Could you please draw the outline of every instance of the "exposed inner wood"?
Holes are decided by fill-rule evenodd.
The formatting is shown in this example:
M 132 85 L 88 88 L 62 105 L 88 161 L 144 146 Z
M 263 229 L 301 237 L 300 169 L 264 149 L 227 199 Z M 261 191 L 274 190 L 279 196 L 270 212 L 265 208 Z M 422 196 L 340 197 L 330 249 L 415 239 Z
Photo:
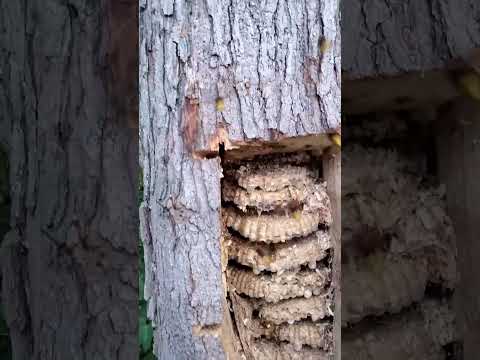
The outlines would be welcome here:
M 317 162 L 314 152 L 303 153 L 256 156 L 248 161 L 235 161 L 230 157 L 225 162 L 222 188 L 224 232 L 223 247 L 225 258 L 230 260 L 225 270 L 228 292 L 236 327 L 244 355 L 250 360 L 265 359 L 331 359 L 333 355 L 333 293 L 331 289 L 331 265 L 332 249 L 328 227 L 333 222 L 326 187 L 319 177 L 321 170 L 313 165 Z
M 227 161 L 231 160 L 235 161 L 242 160 L 248 160 L 260 155 L 281 154 L 287 154 L 289 153 L 298 154 L 305 151 L 311 151 L 318 155 L 319 155 L 326 149 L 332 145 L 332 141 L 327 133 L 320 133 L 321 134 L 291 137 L 279 137 L 278 139 L 271 141 L 257 141 L 253 140 L 248 142 L 242 143 L 227 142 L 225 145 L 226 150 L 228 150 L 225 154 L 225 160 Z

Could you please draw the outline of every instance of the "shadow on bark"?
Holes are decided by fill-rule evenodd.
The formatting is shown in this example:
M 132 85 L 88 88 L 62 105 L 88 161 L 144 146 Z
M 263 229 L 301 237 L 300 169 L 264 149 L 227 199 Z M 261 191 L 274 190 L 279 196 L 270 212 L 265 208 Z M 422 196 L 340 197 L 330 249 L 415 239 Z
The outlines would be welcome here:
M 8 162 L 7 155 L 0 147 L 0 244 L 9 228 L 9 212 L 10 208 L 8 178 Z M 10 338 L 7 325 L 4 317 L 2 300 L 0 294 L 0 360 L 10 360 L 12 357 L 11 351 Z M 1 287 L 1 273 L 0 275 L 0 289 Z

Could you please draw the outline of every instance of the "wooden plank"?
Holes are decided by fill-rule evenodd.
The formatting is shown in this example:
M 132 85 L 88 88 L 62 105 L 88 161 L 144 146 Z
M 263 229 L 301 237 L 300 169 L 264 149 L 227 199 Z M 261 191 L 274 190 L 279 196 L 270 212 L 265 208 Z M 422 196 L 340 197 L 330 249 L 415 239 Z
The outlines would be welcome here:
M 455 83 L 453 75 L 446 71 L 434 71 L 423 73 L 412 73 L 400 76 L 382 78 L 355 80 L 345 80 L 342 86 L 342 110 L 343 114 L 351 115 L 358 114 L 381 111 L 403 110 L 414 109 L 431 105 L 436 106 L 447 102 L 461 95 L 459 89 Z
M 341 359 L 341 153 L 339 148 L 335 146 L 326 151 L 323 156 L 323 174 L 324 178 L 327 183 L 327 191 L 330 198 L 332 208 L 333 222 L 331 228 L 331 235 L 333 240 L 334 248 L 333 277 L 332 281 L 335 291 L 334 335 L 335 349 L 335 359 Z
M 480 243 L 478 239 L 480 219 L 480 187 L 478 183 L 480 176 L 480 104 L 468 99 L 460 99 L 448 108 L 444 109 L 438 127 L 437 145 L 440 180 L 446 184 L 448 211 L 453 221 L 457 237 L 458 257 L 458 267 L 460 274 L 460 280 L 456 292 L 456 308 L 460 324 L 459 328 L 464 341 L 464 360 L 470 360 L 477 359 L 480 351 L 480 345 L 478 341 L 480 332 L 480 283 L 478 279 L 478 262 L 480 258 Z

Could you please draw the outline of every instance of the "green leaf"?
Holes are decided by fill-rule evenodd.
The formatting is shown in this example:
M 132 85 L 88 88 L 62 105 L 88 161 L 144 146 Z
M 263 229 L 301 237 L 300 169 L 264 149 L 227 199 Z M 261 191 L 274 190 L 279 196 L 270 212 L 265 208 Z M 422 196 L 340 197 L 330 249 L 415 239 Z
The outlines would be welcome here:
M 140 359 L 143 360 L 156 360 L 156 357 L 152 354 L 154 353 L 150 352 L 149 353 L 142 355 L 141 355 Z
M 140 301 L 144 300 L 144 280 L 145 274 L 144 276 L 144 271 L 140 271 L 139 274 L 139 299 Z
M 147 317 L 147 303 L 144 299 L 145 268 L 144 259 L 144 251 L 141 239 L 139 238 L 138 248 L 139 260 L 139 333 L 140 355 L 140 360 L 157 360 L 153 354 L 153 329 L 151 323 Z M 139 201 L 139 205 L 143 200 L 143 173 L 141 172 L 139 176 L 139 185 L 138 189 Z
M 139 338 L 140 348 L 142 353 L 146 353 L 150 351 L 152 347 L 153 343 L 153 330 L 150 324 L 144 323 L 139 326 Z

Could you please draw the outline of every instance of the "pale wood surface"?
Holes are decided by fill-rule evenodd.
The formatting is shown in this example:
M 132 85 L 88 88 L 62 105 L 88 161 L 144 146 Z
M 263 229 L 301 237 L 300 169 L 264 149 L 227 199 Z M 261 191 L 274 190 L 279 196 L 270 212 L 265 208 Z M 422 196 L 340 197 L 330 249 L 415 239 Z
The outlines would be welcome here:
M 330 198 L 332 208 L 333 222 L 331 226 L 331 236 L 333 240 L 334 250 L 333 275 L 332 279 L 335 293 L 334 335 L 335 347 L 335 360 L 341 359 L 341 272 L 341 153 L 340 149 L 336 147 L 331 147 L 325 154 L 323 160 L 323 165 L 324 179 L 327 183 L 327 191 Z

